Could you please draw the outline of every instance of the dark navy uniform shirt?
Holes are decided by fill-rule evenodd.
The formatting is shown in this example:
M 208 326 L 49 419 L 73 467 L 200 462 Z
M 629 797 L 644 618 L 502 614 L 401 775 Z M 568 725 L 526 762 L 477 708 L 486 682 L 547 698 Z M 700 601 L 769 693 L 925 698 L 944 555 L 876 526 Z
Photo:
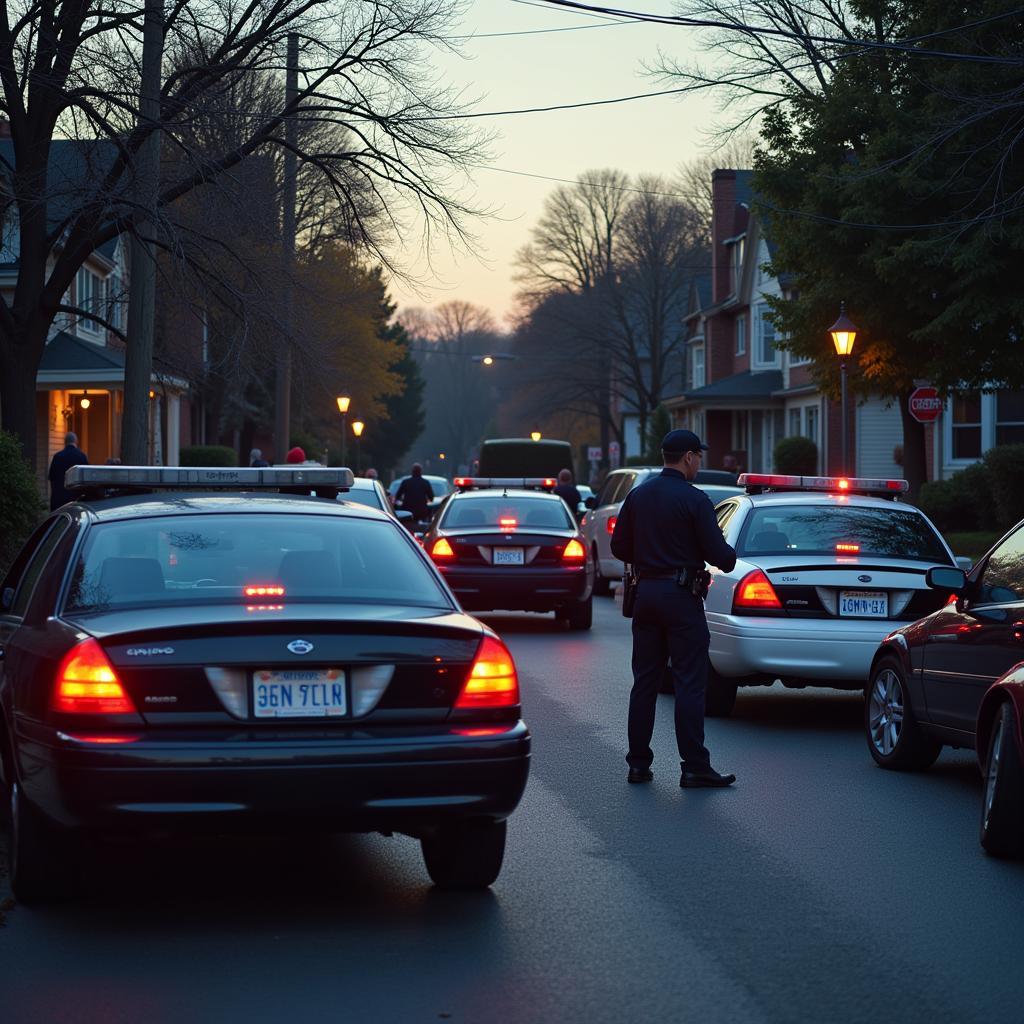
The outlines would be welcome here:
M 683 568 L 703 568 L 706 561 L 727 572 L 735 567 L 737 553 L 725 541 L 716 520 L 714 508 L 708 495 L 691 484 L 680 471 L 666 467 L 662 472 L 634 488 L 628 493 L 620 509 L 611 541 L 611 549 L 616 558 L 632 565 L 641 572 L 666 572 Z

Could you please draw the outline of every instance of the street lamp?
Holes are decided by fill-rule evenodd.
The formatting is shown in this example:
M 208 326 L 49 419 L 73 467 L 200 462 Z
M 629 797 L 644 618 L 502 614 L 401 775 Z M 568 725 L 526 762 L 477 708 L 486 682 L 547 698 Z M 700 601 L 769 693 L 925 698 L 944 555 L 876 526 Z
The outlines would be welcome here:
M 841 301 L 840 316 L 829 330 L 836 352 L 840 359 L 841 409 L 841 472 L 846 476 L 849 472 L 848 461 L 848 431 L 846 361 L 852 352 L 858 329 L 845 313 L 845 303 Z
M 360 472 L 361 459 L 360 442 L 361 437 L 365 428 L 365 423 L 360 420 L 355 420 L 352 425 L 352 430 L 356 437 L 357 445 L 356 474 Z
M 347 414 L 350 403 L 350 397 L 346 396 L 337 396 L 336 400 L 339 411 L 341 413 L 343 420 L 341 455 L 341 465 L 344 466 L 347 460 Z
M 537 442 L 541 440 L 542 434 L 538 431 L 533 431 L 530 435 L 532 441 Z

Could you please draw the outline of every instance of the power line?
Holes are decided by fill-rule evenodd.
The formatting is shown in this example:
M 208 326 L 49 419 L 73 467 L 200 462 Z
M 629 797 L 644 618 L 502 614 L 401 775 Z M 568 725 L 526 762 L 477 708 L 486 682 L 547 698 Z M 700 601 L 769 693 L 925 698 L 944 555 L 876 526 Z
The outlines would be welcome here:
M 565 184 L 577 185 L 592 188 L 602 188 L 645 195 L 669 198 L 688 199 L 702 199 L 706 196 L 701 193 L 687 193 L 654 191 L 631 186 L 620 186 L 599 182 L 591 182 L 580 179 L 570 179 L 483 164 L 473 164 L 469 166 L 485 170 Z
M 482 39 L 503 38 L 518 36 L 528 36 L 542 34 L 569 32 L 616 27 L 627 27 L 631 24 L 640 24 L 620 21 L 605 21 L 600 24 L 590 25 L 569 26 L 556 28 L 523 30 L 476 34 L 450 37 L 452 41 L 470 41 Z

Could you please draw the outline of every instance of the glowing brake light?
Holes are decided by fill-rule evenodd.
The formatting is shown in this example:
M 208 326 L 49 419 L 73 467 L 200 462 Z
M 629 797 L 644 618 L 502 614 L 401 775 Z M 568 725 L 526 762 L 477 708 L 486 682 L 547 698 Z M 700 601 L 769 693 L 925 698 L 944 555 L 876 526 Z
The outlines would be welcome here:
M 285 593 L 285 587 L 277 585 L 264 585 L 248 585 L 243 587 L 243 593 L 245 597 L 283 597 Z
M 499 526 L 502 531 L 512 531 L 516 529 L 517 525 L 517 519 L 514 517 L 499 517 Z
M 860 545 L 856 543 L 848 543 L 840 542 L 835 545 L 836 552 L 842 554 L 857 554 L 860 550 Z
M 563 551 L 562 556 L 563 561 L 584 561 L 586 557 L 586 553 L 584 547 L 577 539 L 573 538 L 566 545 Z
M 734 607 L 769 609 L 781 609 L 782 605 L 772 585 L 761 569 L 757 569 L 747 574 L 739 583 L 734 601 Z
M 606 522 L 606 530 L 609 535 L 613 534 L 614 532 L 617 520 L 617 516 L 609 516 Z
M 554 488 L 556 485 L 556 480 L 553 478 L 544 478 L 542 481 L 541 486 L 545 488 Z
M 492 636 L 485 636 L 478 650 L 476 658 L 461 692 L 455 702 L 455 708 L 487 708 L 512 707 L 520 703 L 517 674 L 512 656 L 503 643 Z
M 134 714 L 136 709 L 96 639 L 88 638 L 71 649 L 64 657 L 58 669 L 55 685 L 51 698 L 51 710 L 72 714 Z
M 454 557 L 454 551 L 449 541 L 446 538 L 442 537 L 436 540 L 431 550 L 431 556 L 435 559 L 445 559 Z
M 842 478 L 838 480 L 836 485 L 838 490 L 843 491 L 847 491 L 850 487 L 850 483 L 848 479 Z

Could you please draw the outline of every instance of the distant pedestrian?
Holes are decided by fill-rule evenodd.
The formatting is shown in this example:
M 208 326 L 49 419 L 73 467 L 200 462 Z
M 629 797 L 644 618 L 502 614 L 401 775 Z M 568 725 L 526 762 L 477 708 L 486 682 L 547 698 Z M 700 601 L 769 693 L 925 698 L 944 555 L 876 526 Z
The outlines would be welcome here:
M 569 507 L 574 516 L 579 515 L 579 507 L 582 502 L 581 495 L 572 481 L 572 474 L 569 469 L 565 468 L 558 473 L 558 485 L 553 489 L 553 493 L 563 499 Z
M 296 446 L 287 452 L 286 463 L 293 464 L 300 464 L 306 462 L 306 455 L 303 448 Z
M 65 473 L 70 468 L 76 465 L 84 465 L 90 463 L 86 453 L 78 447 L 78 437 L 73 431 L 65 434 L 65 447 L 53 456 L 48 473 L 48 478 L 51 488 L 50 509 L 54 510 L 65 504 L 72 499 L 72 495 L 64 486 Z
M 253 448 L 250 452 L 250 458 L 249 467 L 256 468 L 268 467 L 269 465 L 268 461 L 263 458 L 262 450 L 258 448 Z
M 370 466 L 365 472 L 365 478 L 374 480 L 378 479 L 378 473 L 376 469 Z
M 426 521 L 429 517 L 428 505 L 434 498 L 433 490 L 430 484 L 422 475 L 422 466 L 418 462 L 412 466 L 411 475 L 402 480 L 395 497 L 395 506 L 413 513 L 414 521 Z

